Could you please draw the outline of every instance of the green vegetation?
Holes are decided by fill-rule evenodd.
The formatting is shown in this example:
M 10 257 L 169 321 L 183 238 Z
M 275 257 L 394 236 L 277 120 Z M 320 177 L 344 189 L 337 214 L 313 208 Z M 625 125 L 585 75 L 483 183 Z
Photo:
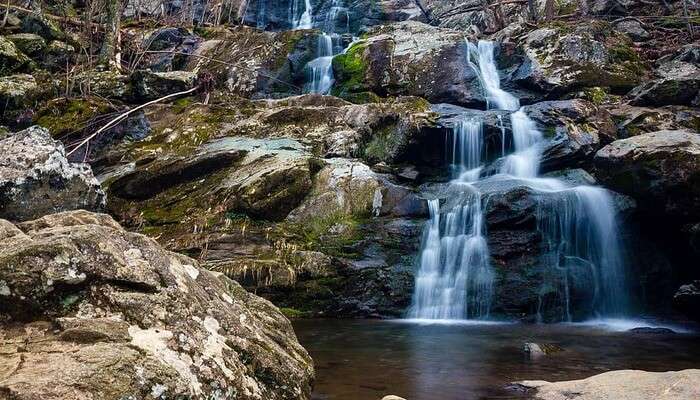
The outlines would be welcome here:
M 37 113 L 34 119 L 35 123 L 49 130 L 53 137 L 63 137 L 82 132 L 83 129 L 98 116 L 106 114 L 113 110 L 112 106 L 106 101 L 95 97 L 87 97 L 85 98 L 63 98 L 55 99 L 49 102 L 41 109 Z
M 359 42 L 354 44 L 343 54 L 334 57 L 333 62 L 333 66 L 336 77 L 336 83 L 331 94 L 341 97 L 350 93 L 365 92 L 367 89 L 365 79 L 367 68 L 364 58 L 364 53 L 367 47 L 366 42 Z

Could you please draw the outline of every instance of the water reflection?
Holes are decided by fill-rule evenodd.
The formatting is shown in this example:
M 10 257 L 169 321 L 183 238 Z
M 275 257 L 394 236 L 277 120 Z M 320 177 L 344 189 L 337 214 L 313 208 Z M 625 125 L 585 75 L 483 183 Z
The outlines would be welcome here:
M 412 400 L 521 399 L 524 395 L 506 390 L 503 386 L 513 381 L 531 379 L 558 380 L 579 379 L 614 369 L 637 369 L 661 371 L 700 367 L 700 338 L 694 334 L 635 334 L 601 329 L 597 326 L 564 324 L 556 325 L 529 325 L 464 321 L 445 324 L 421 321 L 417 323 L 364 320 L 302 320 L 294 323 L 300 341 L 310 352 L 316 363 L 317 377 L 314 399 L 345 400 L 366 400 L 381 399 L 384 395 L 393 394 Z M 522 348 L 525 342 L 548 343 L 555 344 L 565 349 L 559 353 L 535 360 L 525 358 Z

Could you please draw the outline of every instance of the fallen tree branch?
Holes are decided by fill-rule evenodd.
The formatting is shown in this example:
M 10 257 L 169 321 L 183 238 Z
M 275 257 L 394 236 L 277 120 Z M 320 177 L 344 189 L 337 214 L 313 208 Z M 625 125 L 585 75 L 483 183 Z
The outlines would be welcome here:
M 81 27 L 87 23 L 91 27 L 98 29 L 104 29 L 104 25 L 91 22 L 87 22 L 79 19 L 64 17 L 46 13 L 42 11 L 41 16 L 50 19 Z M 36 14 L 36 12 L 32 10 L 17 6 L 8 4 L 4 6 L 7 13 L 11 9 L 18 12 L 26 14 Z
M 111 120 L 92 134 L 76 145 L 77 146 L 67 153 L 67 157 L 76 152 L 81 147 L 85 145 L 101 133 L 112 127 L 133 113 L 150 105 L 165 101 L 169 99 L 191 93 L 199 89 L 197 85 L 196 87 L 183 91 L 170 94 L 143 104 L 127 111 L 119 115 Z

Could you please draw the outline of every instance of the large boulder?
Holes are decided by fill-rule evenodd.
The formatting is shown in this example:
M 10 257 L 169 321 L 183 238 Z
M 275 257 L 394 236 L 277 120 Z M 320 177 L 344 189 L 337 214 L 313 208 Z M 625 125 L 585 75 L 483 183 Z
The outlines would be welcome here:
M 0 364 L 5 372 L 0 379 L 0 391 L 15 399 L 118 398 L 172 398 L 309 399 L 313 371 L 312 360 L 297 341 L 289 321 L 270 303 L 244 290 L 236 283 L 220 275 L 199 268 L 196 260 L 163 250 L 153 239 L 125 231 L 109 216 L 80 211 L 50 215 L 17 225 L 0 219 L 0 311 L 10 323 L 3 325 L 4 348 Z
M 420 198 L 408 188 L 392 183 L 388 177 L 375 173 L 366 165 L 356 161 L 345 159 L 329 159 L 326 166 L 318 172 L 315 178 L 314 186 L 309 195 L 300 206 L 291 212 L 288 218 L 301 221 L 311 218 L 325 218 L 336 215 L 379 216 L 391 216 L 402 217 L 427 215 L 427 206 L 425 201 Z
M 99 210 L 104 207 L 105 195 L 88 165 L 68 163 L 63 146 L 52 138 L 47 130 L 36 126 L 11 134 L 0 141 L 0 151 L 3 155 L 0 165 L 0 217 L 7 219 L 20 221 L 37 218 L 43 215 L 61 211 L 78 209 Z
M 581 380 L 557 382 L 535 381 L 523 381 L 515 383 L 514 387 L 530 391 L 534 399 L 541 400 L 557 400 L 570 398 L 574 392 L 577 400 L 592 400 L 615 399 L 621 400 L 646 399 L 658 399 L 665 398 L 677 400 L 689 400 L 699 398 L 700 390 L 696 383 L 700 377 L 700 370 L 694 369 L 689 370 L 662 372 L 650 372 L 634 370 L 621 370 L 607 372 Z
M 636 87 L 628 94 L 631 98 L 630 104 L 651 106 L 672 104 L 694 106 L 700 105 L 700 60 L 693 60 L 683 56 L 687 53 L 682 53 L 681 55 L 660 65 L 655 72 L 657 79 L 647 81 Z
M 283 97 L 295 94 L 301 94 L 303 84 L 306 78 L 304 67 L 310 61 L 316 57 L 318 42 L 318 31 L 304 30 L 273 32 L 261 31 L 245 26 L 235 26 L 229 29 L 213 28 L 206 34 L 207 40 L 201 42 L 187 59 L 184 69 L 197 73 L 205 71 L 213 76 L 217 85 L 228 93 L 252 98 L 273 97 Z
M 397 24 L 375 27 L 366 34 L 366 38 L 353 44 L 345 53 L 337 56 L 333 60 L 333 67 L 336 79 L 332 92 L 338 96 L 351 98 L 366 92 L 371 92 L 381 96 L 394 95 L 411 95 L 420 96 L 434 103 L 445 102 L 466 105 L 482 105 L 485 101 L 476 74 L 469 65 L 467 55 L 467 46 L 462 32 L 438 28 L 418 22 L 403 22 Z
M 617 135 L 617 129 L 611 115 L 604 109 L 584 100 L 576 99 L 574 100 L 550 101 L 542 102 L 523 107 L 524 112 L 537 123 L 539 128 L 543 131 L 547 141 L 542 153 L 541 168 L 543 172 L 554 170 L 579 166 L 591 161 L 596 151 L 604 145 L 613 141 Z
M 39 86 L 34 76 L 27 74 L 15 74 L 17 75 L 4 76 L 0 77 L 0 108 L 2 111 L 3 120 L 7 121 L 11 123 L 16 123 L 23 118 L 22 113 L 26 112 L 29 105 L 33 103 L 40 93 Z
M 527 35 L 524 44 L 524 61 L 514 73 L 512 79 L 520 85 L 554 95 L 558 95 L 575 89 L 598 86 L 609 87 L 616 91 L 624 92 L 632 88 L 642 80 L 645 74 L 645 66 L 634 49 L 628 37 L 615 31 L 606 22 L 597 21 L 569 27 L 553 25 L 532 31 Z
M 647 213 L 664 218 L 700 218 L 700 135 L 689 131 L 677 130 L 652 132 L 616 141 L 599 150 L 595 157 L 598 178 L 607 186 L 614 190 L 627 194 L 635 198 Z
M 649 133 L 661 130 L 677 130 L 681 129 L 700 131 L 700 110 L 694 107 L 676 106 L 667 106 L 658 108 L 652 107 L 642 107 L 625 104 L 620 104 L 613 107 L 606 108 L 610 113 L 617 124 L 619 138 L 626 138 L 645 133 Z

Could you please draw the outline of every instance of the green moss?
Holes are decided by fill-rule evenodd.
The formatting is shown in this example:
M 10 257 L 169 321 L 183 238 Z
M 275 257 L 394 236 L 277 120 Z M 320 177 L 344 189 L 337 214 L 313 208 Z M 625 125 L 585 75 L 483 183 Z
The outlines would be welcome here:
M 396 134 L 397 128 L 396 124 L 391 124 L 379 130 L 374 134 L 371 140 L 364 149 L 364 158 L 370 162 L 374 163 L 382 161 L 389 162 L 391 161 L 391 153 L 400 144 L 398 135 Z
M 192 105 L 195 101 L 195 97 L 183 97 L 185 98 L 180 98 L 175 101 L 174 102 L 172 106 L 172 111 L 177 114 L 180 114 L 187 110 L 188 107 Z
M 312 315 L 309 311 L 303 311 L 295 308 L 287 307 L 281 307 L 280 310 L 287 318 L 293 319 L 297 319 L 309 317 Z
M 276 235 L 285 236 L 300 244 L 301 248 L 322 252 L 330 256 L 349 258 L 354 258 L 360 255 L 351 246 L 363 238 L 361 227 L 367 217 L 347 215 L 340 213 L 335 213 L 327 216 L 310 218 L 302 223 L 281 223 L 276 226 Z M 341 228 L 336 232 L 331 232 L 331 228 Z
M 365 42 L 359 42 L 354 44 L 343 54 L 338 55 L 333 58 L 333 67 L 336 77 L 336 83 L 331 93 L 341 98 L 350 93 L 364 92 L 368 90 L 365 82 L 365 78 L 367 71 L 367 65 L 365 64 L 364 55 L 367 45 Z
M 76 133 L 80 133 L 92 120 L 101 115 L 106 114 L 112 110 L 111 104 L 99 98 L 62 98 L 53 100 L 46 104 L 43 108 L 39 110 L 34 118 L 35 123 L 49 130 L 54 137 L 65 137 Z

